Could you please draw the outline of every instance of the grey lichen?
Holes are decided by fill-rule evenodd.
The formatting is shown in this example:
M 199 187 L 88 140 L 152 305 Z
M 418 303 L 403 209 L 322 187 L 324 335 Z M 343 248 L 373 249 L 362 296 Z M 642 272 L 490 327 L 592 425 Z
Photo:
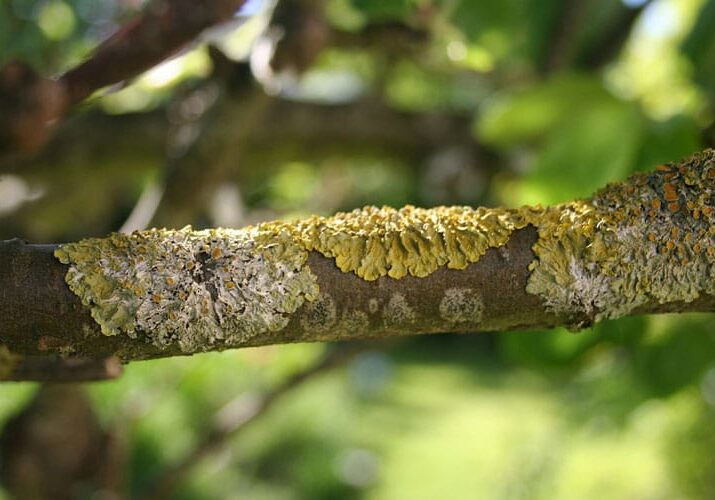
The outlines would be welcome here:
M 301 325 L 305 331 L 315 332 L 319 334 L 327 332 L 334 328 L 337 316 L 335 303 L 332 297 L 327 294 L 321 293 L 317 299 L 311 303 L 307 303 L 301 320 Z
M 357 336 L 368 331 L 369 327 L 369 321 L 367 313 L 363 311 L 355 309 L 356 310 L 348 310 L 344 311 L 336 329 L 340 333 L 347 337 L 353 336 Z
M 92 315 L 105 335 L 127 334 L 131 337 L 144 336 L 160 348 L 176 344 L 184 353 L 240 343 L 257 335 L 280 330 L 287 325 L 290 315 L 306 301 L 314 300 L 319 292 L 316 278 L 305 264 L 307 252 L 295 243 L 289 234 L 279 231 L 269 231 L 259 227 L 242 230 L 151 230 L 128 235 L 116 234 L 100 239 L 89 239 L 59 247 L 55 254 L 64 263 L 71 265 L 65 278 L 70 287 L 91 310 Z
M 383 317 L 386 325 L 390 327 L 404 328 L 412 325 L 416 318 L 415 310 L 411 307 L 403 294 L 399 293 L 393 293 L 383 310 Z
M 626 182 L 610 185 L 596 194 L 593 198 L 548 209 L 538 224 L 539 238 L 533 248 L 537 258 L 532 264 L 527 291 L 541 296 L 549 309 L 560 314 L 586 317 L 593 321 L 622 316 L 647 303 L 691 302 L 703 294 L 715 294 L 715 152 L 710 150 L 677 163 L 658 166 L 654 172 L 636 174 Z
M 484 309 L 484 305 L 480 294 L 471 288 L 451 288 L 446 290 L 444 296 L 440 302 L 439 307 L 440 317 L 444 320 L 452 324 L 467 323 L 480 323 Z

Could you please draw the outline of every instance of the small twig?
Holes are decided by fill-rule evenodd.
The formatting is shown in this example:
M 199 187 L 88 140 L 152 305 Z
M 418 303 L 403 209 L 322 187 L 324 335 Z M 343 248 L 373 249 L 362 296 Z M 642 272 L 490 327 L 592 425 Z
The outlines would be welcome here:
M 161 183 L 157 181 L 151 181 L 143 190 L 130 214 L 120 228 L 118 232 L 129 233 L 146 229 L 149 225 L 154 216 L 162 198 L 164 189 Z
M 340 346 L 331 350 L 320 360 L 312 366 L 294 375 L 271 391 L 261 394 L 251 392 L 243 394 L 230 402 L 217 412 L 212 427 L 203 440 L 180 461 L 166 470 L 156 479 L 145 498 L 155 500 L 169 498 L 181 484 L 192 469 L 206 457 L 226 445 L 227 441 L 235 436 L 269 410 L 277 401 L 297 387 L 321 374 L 344 364 L 367 347 L 363 343 L 352 343 L 345 346 Z

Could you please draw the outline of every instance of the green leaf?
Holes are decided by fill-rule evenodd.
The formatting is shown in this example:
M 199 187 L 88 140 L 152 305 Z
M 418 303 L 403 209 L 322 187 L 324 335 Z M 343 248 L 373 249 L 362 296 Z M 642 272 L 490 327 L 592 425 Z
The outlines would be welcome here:
M 715 81 L 715 36 L 715 0 L 708 0 L 703 6 L 695 23 L 692 29 L 683 42 L 681 46 L 681 50 L 683 54 L 691 63 L 695 71 L 695 77 L 705 88 L 710 88 Z
M 522 202 L 552 204 L 575 198 L 588 197 L 607 183 L 625 178 L 633 169 L 643 134 L 644 120 L 634 107 L 614 100 L 579 112 L 565 118 L 548 138 L 538 155 L 535 163 L 523 182 Z
M 596 78 L 578 74 L 563 74 L 548 81 L 515 91 L 505 93 L 486 104 L 475 124 L 475 133 L 482 142 L 504 148 L 526 142 L 531 143 L 544 137 L 570 116 L 579 114 L 586 108 L 598 107 L 605 102 L 611 102 L 615 99 L 605 90 Z

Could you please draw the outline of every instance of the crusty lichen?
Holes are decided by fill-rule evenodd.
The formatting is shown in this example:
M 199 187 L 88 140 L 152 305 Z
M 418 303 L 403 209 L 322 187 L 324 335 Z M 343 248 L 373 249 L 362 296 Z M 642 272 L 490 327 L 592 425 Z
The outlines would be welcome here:
M 301 320 L 301 325 L 304 330 L 319 333 L 324 333 L 330 331 L 335 326 L 337 316 L 335 303 L 331 296 L 327 294 L 321 293 L 316 300 L 306 305 L 304 314 Z
M 439 306 L 440 317 L 444 320 L 452 324 L 467 323 L 477 323 L 481 322 L 484 305 L 480 294 L 472 288 L 449 288 L 445 292 Z
M 65 278 L 70 287 L 90 309 L 105 335 L 125 333 L 132 337 L 147 335 L 154 344 L 162 348 L 176 343 L 185 353 L 234 344 L 268 332 L 281 330 L 287 325 L 290 315 L 306 301 L 314 300 L 319 292 L 316 278 L 305 263 L 307 252 L 296 244 L 288 232 L 258 227 L 244 230 L 151 230 L 128 235 L 116 234 L 100 239 L 89 239 L 59 247 L 54 254 L 64 263 L 72 264 Z
M 533 248 L 538 259 L 532 263 L 527 291 L 542 296 L 550 309 L 557 313 L 586 317 L 592 320 L 619 317 L 646 303 L 691 302 L 703 294 L 715 293 L 715 183 L 715 152 L 710 150 L 677 163 L 658 166 L 654 172 L 636 174 L 626 182 L 609 185 L 590 200 L 579 201 L 548 209 L 538 224 L 539 237 Z
M 393 293 L 386 305 L 383 311 L 383 316 L 385 324 L 389 327 L 394 328 L 408 328 L 413 325 L 416 318 L 416 313 L 414 309 L 403 294 L 399 293 Z

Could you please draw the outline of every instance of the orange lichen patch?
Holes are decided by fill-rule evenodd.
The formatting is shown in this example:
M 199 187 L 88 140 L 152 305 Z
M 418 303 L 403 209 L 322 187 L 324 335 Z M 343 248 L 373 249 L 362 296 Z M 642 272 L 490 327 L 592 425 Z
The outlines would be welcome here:
M 680 209 L 680 205 L 677 203 L 673 202 L 668 204 L 667 207 L 670 212 L 676 212 Z
M 664 199 L 670 202 L 678 200 L 678 196 L 677 192 L 672 184 L 668 183 L 664 183 L 663 186 Z
M 661 208 L 661 203 L 660 199 L 656 198 L 655 198 L 651 200 L 651 205 L 654 210 L 660 210 Z

